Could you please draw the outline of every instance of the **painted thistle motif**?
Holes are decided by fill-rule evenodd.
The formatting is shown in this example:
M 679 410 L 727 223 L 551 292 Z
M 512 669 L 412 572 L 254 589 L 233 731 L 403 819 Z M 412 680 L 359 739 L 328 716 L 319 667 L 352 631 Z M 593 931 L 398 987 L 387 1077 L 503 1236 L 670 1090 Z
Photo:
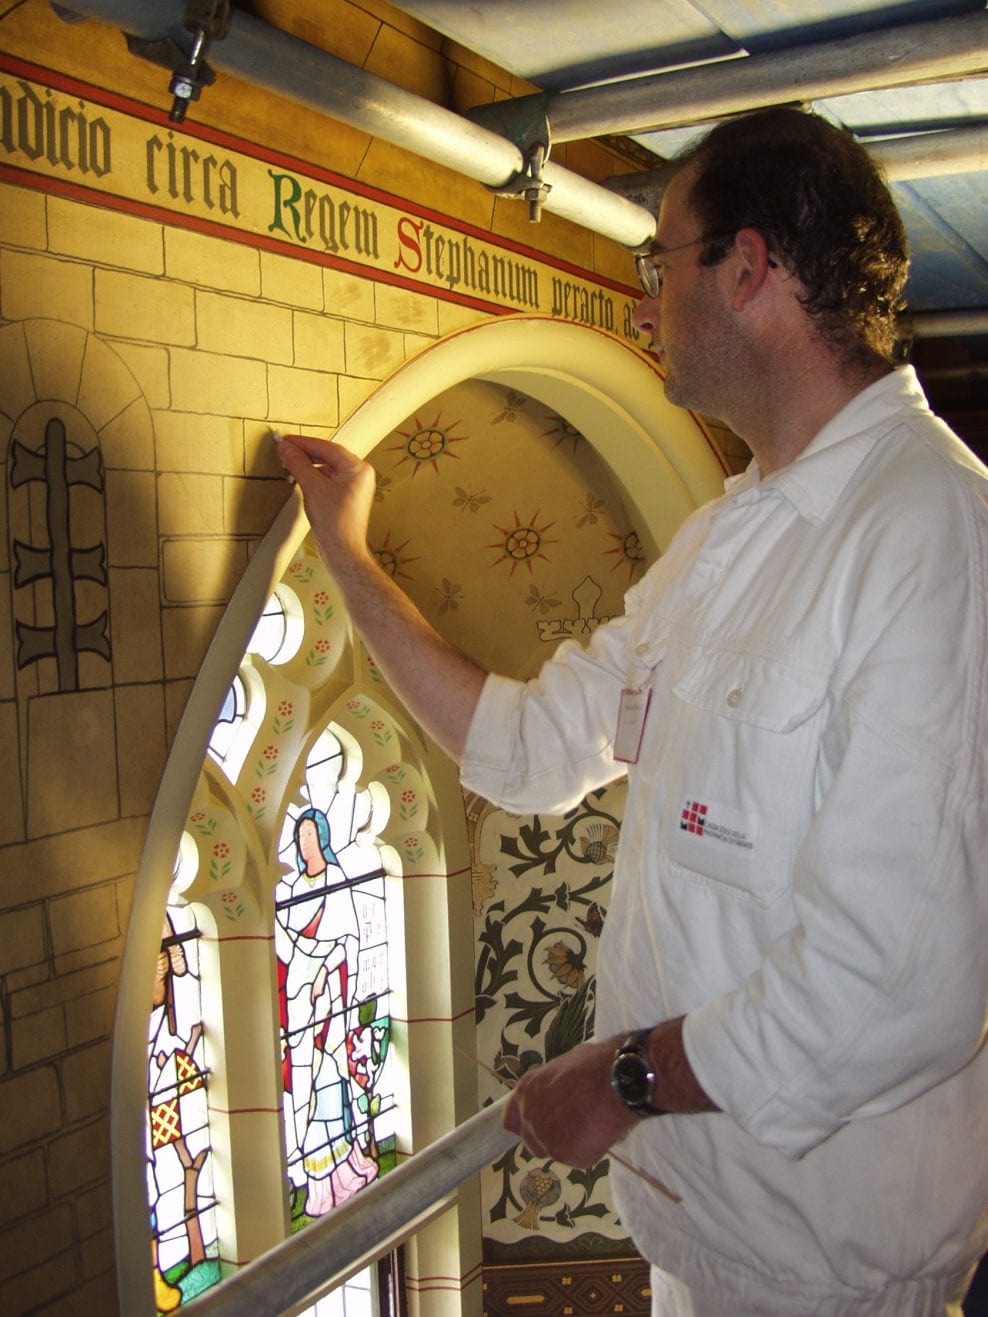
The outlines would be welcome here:
M 616 826 L 598 820 L 590 824 L 578 841 L 585 859 L 592 864 L 613 863 L 619 838 L 619 832 Z

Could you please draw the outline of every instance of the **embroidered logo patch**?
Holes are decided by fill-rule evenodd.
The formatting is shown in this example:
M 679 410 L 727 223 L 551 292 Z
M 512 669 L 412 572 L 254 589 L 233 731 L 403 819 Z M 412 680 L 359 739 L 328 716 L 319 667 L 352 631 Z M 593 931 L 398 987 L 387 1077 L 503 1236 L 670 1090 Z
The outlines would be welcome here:
M 703 836 L 707 810 L 707 805 L 696 801 L 687 800 L 681 814 L 680 829 Z
M 680 817 L 680 829 L 701 838 L 711 838 L 722 844 L 749 851 L 754 848 L 756 829 L 755 820 L 729 807 L 688 798 L 684 801 Z

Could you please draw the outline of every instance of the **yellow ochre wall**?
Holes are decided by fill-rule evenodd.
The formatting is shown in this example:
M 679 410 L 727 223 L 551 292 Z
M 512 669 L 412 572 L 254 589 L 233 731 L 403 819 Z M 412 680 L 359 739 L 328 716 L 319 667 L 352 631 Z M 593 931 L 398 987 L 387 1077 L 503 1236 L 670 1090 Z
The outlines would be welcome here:
M 41 0 L 0 4 L 0 55 L 40 67 L 35 82 L 20 63 L 3 70 L 9 132 L 0 146 L 0 1313 L 110 1314 L 117 1311 L 110 1198 L 108 1086 L 119 968 L 134 878 L 167 752 L 220 614 L 256 545 L 288 496 L 267 432 L 274 425 L 329 436 L 392 370 L 452 331 L 519 307 L 458 300 L 436 279 L 433 288 L 386 280 L 384 263 L 303 259 L 302 241 L 284 231 L 269 235 L 270 209 L 238 241 L 216 236 L 222 175 L 207 210 L 200 192 L 193 203 L 169 196 L 165 120 L 138 118 L 141 134 L 159 133 L 153 196 L 146 175 L 130 181 L 145 203 L 121 207 L 112 201 L 110 182 L 55 160 L 25 158 L 16 130 L 18 78 L 42 86 L 54 72 L 57 105 L 81 110 L 86 87 L 168 109 L 167 74 L 128 55 L 121 33 L 91 23 L 68 26 Z M 297 170 L 300 162 L 387 192 L 382 213 L 399 214 L 403 200 L 566 263 L 575 288 L 630 283 L 628 254 L 551 214 L 528 226 L 523 206 L 496 199 L 480 185 L 224 76 L 192 107 L 189 124 L 223 133 L 215 153 L 255 150 L 249 143 L 281 153 L 274 170 Z M 529 89 L 377 0 L 256 3 L 251 9 L 308 40 L 331 32 L 335 54 L 454 109 Z M 104 545 L 104 579 L 80 579 L 74 593 L 79 624 L 107 615 L 105 649 L 79 653 L 77 671 L 25 653 L 27 629 L 53 626 L 51 594 L 28 581 L 25 546 L 48 543 L 41 483 L 22 448 L 37 452 L 54 413 L 67 417 L 68 455 L 99 448 L 103 488 L 81 479 L 71 487 L 66 512 L 74 548 Z M 570 144 L 553 157 L 598 179 L 635 166 L 605 144 Z M 131 113 L 111 95 L 98 102 L 121 123 Z M 631 293 L 613 292 L 619 330 Z

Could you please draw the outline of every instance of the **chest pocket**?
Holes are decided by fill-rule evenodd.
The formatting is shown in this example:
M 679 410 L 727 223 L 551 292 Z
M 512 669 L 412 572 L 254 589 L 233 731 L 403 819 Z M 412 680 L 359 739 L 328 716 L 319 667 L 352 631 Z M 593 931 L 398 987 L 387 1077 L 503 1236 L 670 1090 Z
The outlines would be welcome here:
M 730 896 L 768 904 L 789 888 L 793 855 L 812 815 L 812 787 L 828 674 L 750 655 L 719 651 L 703 651 L 693 656 L 671 688 L 671 711 L 676 739 L 673 770 L 682 788 L 679 799 L 671 799 L 663 826 L 673 875 L 686 880 L 722 886 Z

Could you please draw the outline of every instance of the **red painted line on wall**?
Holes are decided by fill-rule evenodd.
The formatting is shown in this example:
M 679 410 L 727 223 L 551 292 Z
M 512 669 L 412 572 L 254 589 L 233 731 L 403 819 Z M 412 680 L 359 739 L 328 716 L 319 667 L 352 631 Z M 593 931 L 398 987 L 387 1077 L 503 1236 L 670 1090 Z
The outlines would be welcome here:
M 440 871 L 423 871 L 409 874 L 393 875 L 407 881 L 413 880 L 417 878 L 451 878 L 464 876 L 472 872 L 471 866 L 464 866 L 456 870 Z
M 474 1014 L 475 1006 L 472 1004 L 462 1011 L 450 1016 L 424 1017 L 402 1017 L 392 1012 L 389 1017 L 393 1022 L 405 1025 L 424 1023 L 451 1023 L 470 1016 Z
M 461 1276 L 439 1274 L 423 1276 L 410 1275 L 406 1274 L 406 1283 L 411 1287 L 421 1288 L 437 1284 L 450 1285 L 457 1288 L 463 1287 L 474 1282 L 482 1274 L 483 1264 L 478 1263 Z
M 453 230 L 607 288 L 619 294 L 638 296 L 636 285 L 621 283 L 529 246 L 321 166 L 203 124 L 186 121 L 179 133 L 288 169 L 297 170 L 308 177 L 434 222 Z M 195 217 L 186 217 L 168 209 L 146 206 L 146 218 L 166 218 L 168 223 L 221 237 L 236 234 L 237 240 L 293 257 L 353 272 L 417 292 L 427 289 L 432 295 L 480 310 L 507 314 L 511 309 L 467 295 L 451 293 L 328 254 L 307 252 L 275 239 L 268 239 Z M 165 110 L 0 52 L 0 69 L 142 120 L 175 133 L 176 129 Z M 141 214 L 145 203 L 134 203 L 94 189 L 89 195 L 110 208 L 129 210 L 131 205 L 139 208 L 129 213 Z M 40 176 L 24 171 L 35 187 Z M 41 187 L 56 192 L 58 187 Z
M 105 192 L 66 180 L 49 177 L 0 162 L 0 179 L 38 191 L 180 228 L 309 263 L 339 270 L 361 278 L 384 283 L 484 312 L 502 315 L 512 314 L 515 309 L 467 294 L 462 294 L 430 284 L 419 282 L 372 265 L 351 261 L 333 254 L 293 247 L 278 240 L 196 216 L 184 216 L 166 208 Z M 56 253 L 37 252 L 57 259 Z

